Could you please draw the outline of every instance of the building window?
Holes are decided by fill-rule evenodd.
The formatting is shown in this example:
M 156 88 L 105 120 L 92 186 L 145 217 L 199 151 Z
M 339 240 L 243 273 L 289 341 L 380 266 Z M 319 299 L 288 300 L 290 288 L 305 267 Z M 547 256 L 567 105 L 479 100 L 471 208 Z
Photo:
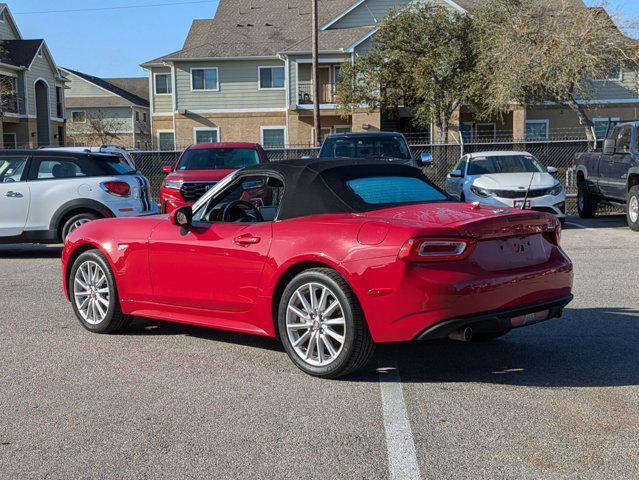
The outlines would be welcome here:
M 214 67 L 212 68 L 205 68 L 191 69 L 192 91 L 219 91 L 218 73 L 218 69 Z
M 146 123 L 147 123 L 147 113 L 145 112 L 143 112 L 143 122 Z
M 63 91 L 62 87 L 56 86 L 56 106 L 57 118 L 63 118 L 64 114 L 63 103 Z
M 168 95 L 172 94 L 172 82 L 170 74 L 155 74 L 155 95 Z
M 175 151 L 175 140 L 173 131 L 159 131 L 158 134 L 158 146 L 159 150 L 164 151 Z
M 38 51 L 37 53 L 38 57 L 42 58 L 43 56 L 42 46 Z
M 593 80 L 602 82 L 613 81 L 623 81 L 623 70 L 621 66 L 617 66 L 612 68 L 601 78 L 596 78 Z
M 86 112 L 82 111 L 75 111 L 73 112 L 72 113 L 72 122 L 75 123 L 86 123 Z
M 259 77 L 259 90 L 280 89 L 285 89 L 285 71 L 284 67 L 258 67 Z
M 285 147 L 286 141 L 286 127 L 282 126 L 278 126 L 274 127 L 262 127 L 261 132 L 262 142 L 263 148 L 281 148 Z
M 199 128 L 195 127 L 194 130 L 194 143 L 198 144 L 203 143 L 216 143 L 220 141 L 219 128 Z
M 5 12 L 3 11 L 1 12 L 0 13 L 0 23 L 5 23 Z
M 3 133 L 3 147 L 6 149 L 16 149 L 17 147 L 17 134 L 15 133 Z
M 525 134 L 526 140 L 536 141 L 541 140 L 547 140 L 549 137 L 549 120 L 530 120 L 525 122 Z
M 135 111 L 135 119 L 138 123 L 140 120 L 140 113 L 139 111 Z
M 334 129 L 334 133 L 351 133 L 352 129 L 352 127 L 350 126 L 335 126 Z
M 609 118 L 594 118 L 593 121 L 595 130 L 595 134 L 597 139 L 601 140 L 606 138 L 606 134 L 610 132 L 620 121 L 620 117 L 613 117 Z

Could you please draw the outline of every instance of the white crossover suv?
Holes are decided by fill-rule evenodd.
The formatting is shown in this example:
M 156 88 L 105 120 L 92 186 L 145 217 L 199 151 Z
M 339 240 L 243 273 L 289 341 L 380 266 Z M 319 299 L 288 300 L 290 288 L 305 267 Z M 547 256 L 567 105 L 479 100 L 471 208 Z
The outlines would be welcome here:
M 481 152 L 464 155 L 452 171 L 448 174 L 445 185 L 446 192 L 462 201 L 475 202 L 492 206 L 504 206 L 536 210 L 556 215 L 561 222 L 565 222 L 566 196 L 564 186 L 552 175 L 557 173 L 557 169 L 553 167 L 544 168 L 538 160 L 528 152 L 506 151 L 495 151 L 493 152 Z
M 119 155 L 39 150 L 0 150 L 0 243 L 61 243 L 72 230 L 87 222 L 100 218 L 147 215 L 158 213 L 158 204 L 151 199 L 151 190 L 149 181 Z

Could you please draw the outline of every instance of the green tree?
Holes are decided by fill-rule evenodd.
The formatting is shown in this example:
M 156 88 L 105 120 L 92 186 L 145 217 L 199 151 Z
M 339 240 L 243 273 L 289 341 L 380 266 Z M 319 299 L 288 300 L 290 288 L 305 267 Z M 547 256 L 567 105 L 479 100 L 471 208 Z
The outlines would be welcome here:
M 442 144 L 447 141 L 452 115 L 462 103 L 470 99 L 475 74 L 475 56 L 472 39 L 472 18 L 468 15 L 443 6 L 420 2 L 415 2 L 394 11 L 381 23 L 374 37 L 374 46 L 368 54 L 357 58 L 353 64 L 345 64 L 342 70 L 342 80 L 337 87 L 341 115 L 347 115 L 356 108 L 381 109 L 397 113 L 401 107 L 408 107 L 414 115 L 414 124 L 420 128 L 428 128 L 433 122 L 440 133 L 439 140 Z
M 478 86 L 476 100 L 485 116 L 492 116 L 505 112 L 515 104 L 535 107 L 549 101 L 576 111 L 588 139 L 594 140 L 593 122 L 584 102 L 593 98 L 598 84 L 592 80 L 609 78 L 611 73 L 622 67 L 637 69 L 637 42 L 622 34 L 603 8 L 586 8 L 581 1 L 569 0 L 538 1 L 520 0 L 492 0 L 475 12 L 473 37 L 477 54 Z

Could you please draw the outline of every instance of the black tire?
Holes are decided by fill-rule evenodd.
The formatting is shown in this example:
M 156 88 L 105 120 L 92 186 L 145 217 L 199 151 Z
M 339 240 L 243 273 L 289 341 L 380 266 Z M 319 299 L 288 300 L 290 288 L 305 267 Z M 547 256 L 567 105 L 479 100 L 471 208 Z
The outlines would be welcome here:
M 329 379 L 343 376 L 362 368 L 370 361 L 375 349 L 375 344 L 371 336 L 365 319 L 357 298 L 348 284 L 338 272 L 328 268 L 314 268 L 302 272 L 292 279 L 284 291 L 280 300 L 278 312 L 278 328 L 281 340 L 288 355 L 295 365 L 309 375 Z M 327 288 L 339 303 L 344 318 L 343 335 L 343 344 L 334 359 L 327 366 L 317 366 L 306 362 L 295 350 L 287 331 L 287 313 L 289 302 L 298 289 L 310 283 Z M 328 353 L 328 349 L 322 346 L 322 351 Z M 313 332 L 313 328 L 309 328 L 307 332 Z M 320 329 L 317 335 L 325 330 Z
M 81 254 L 75 261 L 72 267 L 69 279 L 69 289 L 70 299 L 76 316 L 84 328 L 94 333 L 107 334 L 116 332 L 126 327 L 133 318 L 122 313 L 121 309 L 115 281 L 113 274 L 103 253 L 98 250 L 90 250 Z M 108 307 L 104 318 L 98 323 L 93 323 L 84 318 L 76 302 L 75 282 L 76 274 L 81 266 L 87 262 L 91 262 L 100 266 L 106 277 L 106 283 L 109 289 Z
M 580 218 L 594 218 L 596 215 L 598 207 L 598 199 L 592 195 L 585 180 L 581 180 L 578 185 L 578 192 L 577 205 Z
M 512 329 L 509 329 L 498 332 L 474 332 L 470 342 L 476 342 L 478 343 L 491 341 L 501 337 L 509 333 Z
M 70 233 L 76 228 L 77 228 L 76 224 L 88 222 L 101 218 L 99 215 L 89 212 L 84 212 L 79 214 L 78 214 L 71 217 L 65 222 L 61 230 L 60 237 L 61 235 L 60 241 L 64 242 Z
M 564 227 L 566 222 L 566 218 L 564 217 L 558 219 L 562 228 Z
M 629 228 L 634 231 L 639 231 L 639 213 L 637 213 L 637 208 L 639 208 L 639 185 L 636 185 L 630 188 L 628 195 L 626 207 L 627 220 Z

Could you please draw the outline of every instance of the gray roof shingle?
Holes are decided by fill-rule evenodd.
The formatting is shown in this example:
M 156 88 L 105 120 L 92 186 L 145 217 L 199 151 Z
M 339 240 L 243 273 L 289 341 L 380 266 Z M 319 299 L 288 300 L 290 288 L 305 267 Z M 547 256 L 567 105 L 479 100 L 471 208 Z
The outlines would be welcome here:
M 0 62 L 19 67 L 29 67 L 35 56 L 45 40 L 39 39 L 33 40 L 4 40 L 0 41 Z
M 148 79 L 143 79 L 147 85 L 146 90 L 146 98 L 143 98 L 135 93 L 119 86 L 104 79 L 90 75 L 67 68 L 63 69 L 114 94 L 127 101 L 126 105 L 132 104 L 145 107 L 149 107 L 148 92 Z M 115 79 L 118 80 L 124 80 L 129 81 L 133 79 Z M 105 105 L 102 106 L 120 106 L 118 105 Z

